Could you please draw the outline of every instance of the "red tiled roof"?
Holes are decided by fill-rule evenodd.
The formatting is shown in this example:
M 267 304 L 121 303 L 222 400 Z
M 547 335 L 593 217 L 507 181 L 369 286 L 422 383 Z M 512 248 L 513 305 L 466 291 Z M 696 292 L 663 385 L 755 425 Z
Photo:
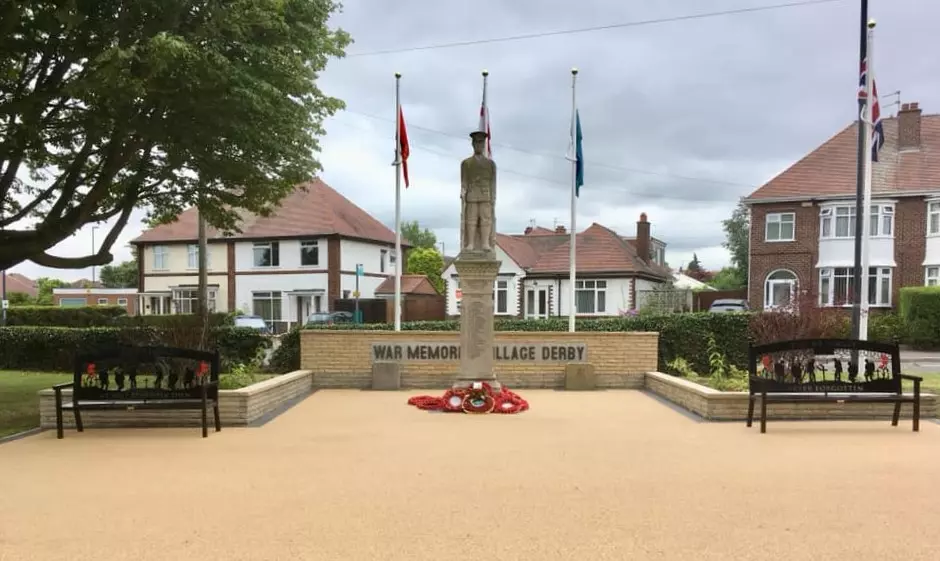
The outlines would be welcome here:
M 301 237 L 337 234 L 341 236 L 388 243 L 395 243 L 394 232 L 325 183 L 318 179 L 299 186 L 282 200 L 278 208 L 267 217 L 245 213 L 240 227 L 242 231 L 228 239 L 253 239 L 277 237 Z M 148 243 L 178 241 L 195 241 L 197 237 L 197 211 L 193 208 L 183 212 L 175 222 L 149 229 L 135 239 L 132 243 Z M 209 226 L 207 234 L 210 239 L 223 239 L 222 233 Z
M 426 275 L 411 275 L 407 274 L 402 276 L 401 281 L 401 290 L 402 294 L 422 294 L 439 295 L 439 293 L 429 280 Z M 375 290 L 375 294 L 394 294 L 394 277 L 387 277 Z
M 38 288 L 35 281 L 18 273 L 7 273 L 6 278 L 6 289 L 8 294 L 14 292 L 24 293 L 34 298 L 38 295 Z
M 595 223 L 577 235 L 576 254 L 577 272 L 643 274 L 659 277 L 668 277 L 668 270 L 653 264 L 648 264 L 639 258 L 633 245 L 608 228 Z M 569 269 L 570 235 L 552 232 L 551 235 L 543 233 L 536 235 L 511 235 L 497 234 L 497 244 L 521 267 L 531 274 L 567 273 Z
M 855 194 L 857 177 L 857 124 L 853 123 L 749 195 L 745 200 L 757 202 L 768 199 L 828 197 Z M 894 117 L 883 120 L 885 143 L 879 154 L 879 161 L 873 164 L 872 181 L 873 193 L 896 194 L 913 193 L 940 188 L 940 114 L 921 116 L 921 149 L 898 151 L 898 119 Z

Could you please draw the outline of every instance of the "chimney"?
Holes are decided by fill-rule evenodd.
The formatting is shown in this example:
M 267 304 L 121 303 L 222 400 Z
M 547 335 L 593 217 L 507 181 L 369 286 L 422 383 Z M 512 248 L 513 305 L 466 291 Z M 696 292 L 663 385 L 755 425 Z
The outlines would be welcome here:
M 524 235 L 529 235 L 533 231 L 533 227 L 531 226 L 527 226 L 524 231 Z
M 921 110 L 918 102 L 903 103 L 898 116 L 898 150 L 904 150 L 919 149 L 921 145 Z
M 638 255 L 645 263 L 649 264 L 651 260 L 651 254 L 650 223 L 648 222 L 646 213 L 642 212 L 637 223 L 636 236 L 636 241 L 635 245 Z
M 558 234 L 565 234 L 566 232 L 566 227 L 563 225 L 557 225 L 555 229 L 555 233 Z

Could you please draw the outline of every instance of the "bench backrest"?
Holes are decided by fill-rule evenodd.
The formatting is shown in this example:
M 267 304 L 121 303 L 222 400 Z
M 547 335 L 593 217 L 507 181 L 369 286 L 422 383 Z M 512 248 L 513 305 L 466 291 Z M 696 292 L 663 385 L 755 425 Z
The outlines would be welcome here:
M 185 399 L 202 398 L 202 385 L 206 381 L 219 381 L 219 352 L 169 347 L 144 347 L 122 346 L 79 355 L 76 359 L 73 382 L 73 400 L 118 400 Z M 214 399 L 218 397 L 218 384 L 207 386 L 208 398 Z
M 798 393 L 807 392 L 902 393 L 900 353 L 898 346 L 894 344 L 845 339 L 803 339 L 777 342 L 749 347 L 749 393 Z M 853 362 L 856 355 L 859 363 Z

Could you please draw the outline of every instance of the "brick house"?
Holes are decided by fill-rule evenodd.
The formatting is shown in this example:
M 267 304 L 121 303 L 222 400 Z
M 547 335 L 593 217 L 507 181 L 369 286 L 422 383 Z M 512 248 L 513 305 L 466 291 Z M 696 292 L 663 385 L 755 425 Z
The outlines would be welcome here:
M 76 288 L 53 288 L 53 305 L 59 307 L 109 306 L 117 306 L 125 308 L 128 315 L 138 315 L 138 307 L 137 288 L 120 288 L 116 289 L 102 288 Z
M 748 301 L 769 310 L 787 303 L 797 291 L 812 296 L 820 306 L 851 306 L 854 253 L 857 125 L 853 123 L 742 200 L 750 209 Z M 900 286 L 936 285 L 940 280 L 940 115 L 923 115 L 917 103 L 904 104 L 896 117 L 884 119 L 885 144 L 872 170 L 872 191 L 869 286 L 869 299 L 873 308 L 891 309 L 897 302 Z
M 658 286 L 672 280 L 672 273 L 665 265 L 665 243 L 652 237 L 647 217 L 644 212 L 637 223 L 637 237 L 625 237 L 604 226 L 595 223 L 576 235 L 576 315 L 586 317 L 613 316 L 642 307 L 645 296 Z M 494 289 L 494 313 L 498 316 L 538 319 L 553 316 L 567 316 L 571 305 L 569 268 L 570 234 L 562 225 L 553 230 L 539 227 L 529 227 L 521 234 L 496 234 L 497 258 L 501 263 Z M 455 267 L 451 262 L 441 274 L 446 283 L 447 316 L 457 316 L 460 312 L 459 278 Z
M 269 216 L 245 214 L 240 224 L 240 232 L 227 236 L 211 227 L 207 227 L 209 308 L 217 312 L 241 311 L 261 316 L 278 333 L 304 321 L 310 313 L 332 311 L 335 299 L 350 298 L 357 285 L 357 265 L 362 265 L 363 272 L 358 282 L 361 298 L 374 298 L 375 289 L 396 272 L 395 233 L 324 182 L 315 180 L 295 188 Z M 140 314 L 192 313 L 197 300 L 199 247 L 197 242 L 198 216 L 195 209 L 187 209 L 174 222 L 147 230 L 131 242 L 138 250 Z

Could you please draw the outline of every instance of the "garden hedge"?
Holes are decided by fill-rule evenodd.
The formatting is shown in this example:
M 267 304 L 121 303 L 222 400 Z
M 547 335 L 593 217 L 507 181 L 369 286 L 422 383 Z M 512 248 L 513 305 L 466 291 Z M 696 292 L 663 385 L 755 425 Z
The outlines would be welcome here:
M 41 326 L 0 327 L 0 369 L 46 371 L 73 371 L 75 354 L 120 344 L 147 345 L 192 346 L 190 340 L 196 334 L 182 333 L 178 330 L 165 330 L 147 326 L 128 328 L 106 327 L 74 328 Z M 260 350 L 268 346 L 268 340 L 253 328 L 217 327 L 210 331 L 210 348 L 218 348 L 225 371 L 235 363 L 248 363 L 256 358 Z
M 678 357 L 685 358 L 696 371 L 706 371 L 708 364 L 707 345 L 708 337 L 712 336 L 724 352 L 729 363 L 739 367 L 746 367 L 748 343 L 748 326 L 752 313 L 717 313 L 701 312 L 676 314 L 628 316 L 592 319 L 577 319 L 576 326 L 577 331 L 654 331 L 660 333 L 659 346 L 659 369 L 665 371 L 667 363 Z M 568 331 L 568 318 L 556 318 L 529 320 L 496 318 L 495 325 L 496 331 Z M 459 331 L 459 320 L 436 321 L 402 322 L 402 331 Z M 331 326 L 316 326 L 311 329 L 352 330 L 393 330 L 392 324 L 335 324 Z
M 940 287 L 906 287 L 900 289 L 900 299 L 899 312 L 906 331 L 907 341 L 916 348 L 935 348 L 940 346 Z
M 111 306 L 62 307 L 46 306 L 12 306 L 7 311 L 7 326 L 44 326 L 77 327 L 111 326 L 120 318 L 128 316 L 125 307 Z

